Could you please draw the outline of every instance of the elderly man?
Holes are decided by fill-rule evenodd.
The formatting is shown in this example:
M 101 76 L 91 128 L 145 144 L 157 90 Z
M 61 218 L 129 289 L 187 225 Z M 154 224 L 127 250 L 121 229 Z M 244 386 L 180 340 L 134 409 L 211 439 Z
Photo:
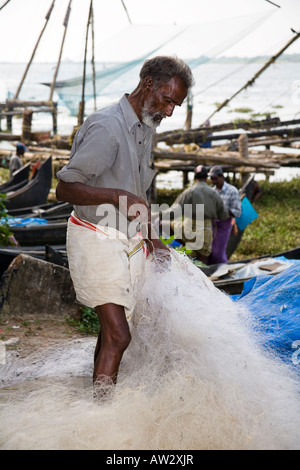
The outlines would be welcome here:
M 95 308 L 99 319 L 101 329 L 96 348 L 93 381 L 102 384 L 115 384 L 121 359 L 131 340 L 129 321 L 134 309 L 138 282 L 143 275 L 143 268 L 148 250 L 159 250 L 170 253 L 153 232 L 150 223 L 151 213 L 148 206 L 146 194 L 155 172 L 150 168 L 150 156 L 154 131 L 164 118 L 172 116 L 175 106 L 181 106 L 193 82 L 193 76 L 188 66 L 178 58 L 159 56 L 145 62 L 140 72 L 140 79 L 136 88 L 129 94 L 125 94 L 117 104 L 99 110 L 88 117 L 75 136 L 69 162 L 58 174 L 57 199 L 73 203 L 74 211 L 68 223 L 67 246 L 70 270 L 78 300 L 85 305 Z
M 241 216 L 241 202 L 240 195 L 237 189 L 225 181 L 223 171 L 220 166 L 215 166 L 210 169 L 209 175 L 214 186 L 214 190 L 219 194 L 228 210 L 230 216 L 227 220 L 223 221 L 217 219 L 214 223 L 214 235 L 211 254 L 208 259 L 208 264 L 212 264 L 227 263 L 226 247 L 229 239 L 232 227 L 232 218 Z

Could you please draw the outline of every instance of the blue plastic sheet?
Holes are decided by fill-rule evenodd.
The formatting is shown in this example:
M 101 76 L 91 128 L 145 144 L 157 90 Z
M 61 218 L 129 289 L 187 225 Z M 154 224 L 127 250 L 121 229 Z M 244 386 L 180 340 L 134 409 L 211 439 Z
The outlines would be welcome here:
M 284 271 L 276 275 L 269 275 L 257 276 L 244 283 L 244 288 L 242 294 L 238 296 L 233 296 L 235 301 L 241 303 L 247 307 L 253 317 L 254 328 L 257 334 L 259 343 L 264 347 L 272 351 L 283 360 L 288 363 L 295 366 L 298 372 L 300 372 L 300 264 L 299 260 L 293 260 L 294 264 L 289 267 Z
M 31 218 L 13 217 L 8 217 L 7 221 L 10 227 L 28 226 L 45 225 L 49 222 L 45 219 L 39 218 Z

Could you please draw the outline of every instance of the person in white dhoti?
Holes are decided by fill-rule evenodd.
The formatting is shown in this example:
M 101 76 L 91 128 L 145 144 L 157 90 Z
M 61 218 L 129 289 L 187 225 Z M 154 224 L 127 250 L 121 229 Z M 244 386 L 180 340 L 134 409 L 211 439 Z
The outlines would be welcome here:
M 135 291 L 138 279 L 142 276 L 144 263 L 148 252 L 157 249 L 169 251 L 151 230 L 151 214 L 146 194 L 154 175 L 150 162 L 153 134 L 163 118 L 172 116 L 175 106 L 180 106 L 186 97 L 189 89 L 193 84 L 193 77 L 190 68 L 181 60 L 173 57 L 159 56 L 146 61 L 141 69 L 139 83 L 132 93 L 124 95 L 118 103 L 97 111 L 88 117 L 75 136 L 68 164 L 58 172 L 57 200 L 73 203 L 74 211 L 68 223 L 67 244 L 70 270 L 78 300 L 96 310 L 101 328 L 95 352 L 94 382 L 116 382 L 120 361 L 131 340 L 129 323 L 135 304 Z

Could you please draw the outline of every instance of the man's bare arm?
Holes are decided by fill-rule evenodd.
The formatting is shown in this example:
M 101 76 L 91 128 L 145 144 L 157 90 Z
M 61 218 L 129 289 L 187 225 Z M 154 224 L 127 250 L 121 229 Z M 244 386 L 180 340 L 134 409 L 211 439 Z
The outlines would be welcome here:
M 63 201 L 78 205 L 90 205 L 111 204 L 120 209 L 120 196 L 126 197 L 127 201 L 127 212 L 129 214 L 129 218 L 136 218 L 132 216 L 132 212 L 128 209 L 135 204 L 140 204 L 150 212 L 149 208 L 144 199 L 133 194 L 127 191 L 113 188 L 100 188 L 89 186 L 79 182 L 67 183 L 60 180 L 56 189 L 56 196 L 58 201 Z M 122 208 L 123 212 L 126 208 Z
M 138 209 L 137 205 L 141 204 L 141 209 L 140 213 L 145 213 L 145 209 L 147 211 L 148 225 L 148 242 L 150 240 L 151 250 L 157 248 L 169 251 L 167 247 L 161 242 L 158 236 L 150 236 L 154 233 L 151 224 L 151 211 L 144 199 L 133 194 L 127 191 L 113 188 L 102 188 L 92 187 L 79 182 L 67 183 L 60 180 L 56 189 L 56 194 L 57 200 L 71 203 L 77 205 L 90 205 L 111 204 L 120 209 L 123 213 L 127 210 L 127 216 L 129 220 L 134 220 L 139 214 L 134 211 L 130 210 L 133 206 Z M 120 207 L 120 197 L 126 196 L 127 207 Z

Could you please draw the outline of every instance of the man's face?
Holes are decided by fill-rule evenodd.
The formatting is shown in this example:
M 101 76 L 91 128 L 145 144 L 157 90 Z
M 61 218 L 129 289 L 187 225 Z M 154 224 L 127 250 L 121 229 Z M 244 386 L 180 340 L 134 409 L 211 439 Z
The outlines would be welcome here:
M 224 177 L 220 175 L 216 176 L 211 176 L 211 180 L 213 184 L 214 185 L 218 188 L 221 189 L 223 185 L 224 179 Z
M 180 106 L 186 97 L 187 95 L 187 90 L 181 79 L 177 77 L 173 77 L 168 83 L 155 88 L 153 84 L 146 96 L 142 110 L 142 120 L 147 126 L 154 129 L 160 125 L 162 119 L 172 116 L 175 106 Z

